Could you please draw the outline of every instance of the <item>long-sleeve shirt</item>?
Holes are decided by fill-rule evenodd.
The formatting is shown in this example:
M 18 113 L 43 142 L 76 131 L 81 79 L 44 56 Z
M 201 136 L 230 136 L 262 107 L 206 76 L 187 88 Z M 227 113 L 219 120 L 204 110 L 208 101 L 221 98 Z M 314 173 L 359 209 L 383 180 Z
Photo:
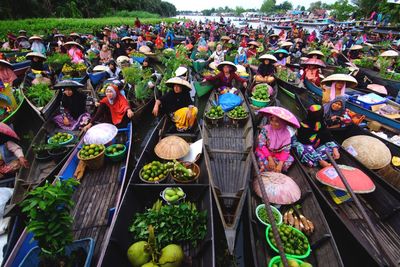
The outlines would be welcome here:
M 236 74 L 237 73 L 232 72 L 228 78 L 225 76 L 223 72 L 221 72 L 214 76 L 207 76 L 204 78 L 208 81 L 214 82 L 218 88 L 223 87 L 221 86 L 231 87 L 229 88 L 233 87 L 233 83 L 232 85 L 233 80 L 235 80 L 238 82 L 243 83 L 247 81 Z

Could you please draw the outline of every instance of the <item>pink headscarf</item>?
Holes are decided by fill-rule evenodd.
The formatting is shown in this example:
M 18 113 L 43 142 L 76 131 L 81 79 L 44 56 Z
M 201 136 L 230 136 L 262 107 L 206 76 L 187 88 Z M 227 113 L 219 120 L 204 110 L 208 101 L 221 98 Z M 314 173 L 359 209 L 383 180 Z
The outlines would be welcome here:
M 330 97 L 330 101 L 332 101 L 337 97 L 336 94 L 336 90 L 335 88 L 336 82 L 333 82 L 331 86 Z M 344 83 L 344 85 L 342 89 L 341 88 L 340 96 L 344 96 L 345 95 L 346 83 Z
M 281 126 L 283 126 L 279 129 L 275 129 L 269 124 L 265 126 L 268 133 L 268 137 L 269 141 L 267 145 L 267 147 L 271 150 L 277 150 L 281 149 L 291 143 L 291 136 L 289 131 L 287 128 L 287 124 L 283 120 L 279 120 L 281 121 Z

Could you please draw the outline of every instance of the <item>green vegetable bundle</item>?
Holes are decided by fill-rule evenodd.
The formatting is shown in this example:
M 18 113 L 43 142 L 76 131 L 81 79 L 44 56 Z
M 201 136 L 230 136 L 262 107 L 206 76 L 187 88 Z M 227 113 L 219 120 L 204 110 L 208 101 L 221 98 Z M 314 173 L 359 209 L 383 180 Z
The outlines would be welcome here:
M 26 97 L 38 107 L 44 107 L 52 98 L 54 94 L 54 92 L 50 89 L 48 85 L 44 84 L 36 84 L 26 89 L 25 93 Z
M 207 231 L 207 211 L 198 211 L 195 204 L 190 202 L 184 202 L 177 205 L 162 205 L 162 202 L 159 200 L 154 203 L 152 208 L 142 213 L 136 213 L 133 219 L 133 222 L 129 230 L 133 235 L 135 240 L 148 240 L 148 226 L 151 225 L 154 227 L 157 241 L 157 246 L 161 248 L 169 244 L 174 243 L 190 242 L 193 246 L 197 246 L 197 242 L 205 238 Z

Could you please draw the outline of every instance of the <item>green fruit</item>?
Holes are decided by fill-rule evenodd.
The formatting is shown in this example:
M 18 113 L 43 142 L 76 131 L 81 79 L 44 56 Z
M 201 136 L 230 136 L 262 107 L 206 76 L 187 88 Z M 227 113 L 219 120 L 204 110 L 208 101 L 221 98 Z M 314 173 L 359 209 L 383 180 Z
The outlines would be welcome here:
M 162 267 L 180 267 L 184 259 L 184 254 L 182 248 L 178 245 L 174 244 L 170 244 L 165 247 L 161 250 L 161 255 L 159 259 L 159 266 Z
M 159 265 L 158 265 L 151 261 L 152 262 L 149 262 L 141 266 L 142 267 L 159 267 Z
M 135 243 L 130 246 L 127 252 L 127 255 L 130 262 L 133 267 L 139 267 L 146 263 L 150 260 L 151 256 L 149 252 L 148 251 L 149 246 L 147 242 L 145 241 L 140 241 Z
M 175 193 L 180 197 L 183 197 L 184 196 L 184 192 L 180 190 Z
M 311 264 L 307 262 L 304 262 L 300 264 L 300 267 L 312 267 L 312 265 Z
M 117 144 L 115 147 L 118 149 L 122 150 L 123 148 L 124 150 L 124 145 L 120 144 Z
M 175 191 L 171 189 L 167 189 L 165 192 L 165 194 L 169 196 L 173 196 L 176 195 Z

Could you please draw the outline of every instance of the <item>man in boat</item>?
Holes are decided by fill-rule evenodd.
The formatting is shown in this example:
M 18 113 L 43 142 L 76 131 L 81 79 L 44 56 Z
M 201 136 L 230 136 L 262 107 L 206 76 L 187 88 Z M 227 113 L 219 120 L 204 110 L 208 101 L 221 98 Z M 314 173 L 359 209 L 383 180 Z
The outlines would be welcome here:
M 193 104 L 193 102 L 190 96 L 191 86 L 187 81 L 182 79 L 178 77 L 170 78 L 166 83 L 168 86 L 173 87 L 173 91 L 164 94 L 161 98 L 156 100 L 152 112 L 154 116 L 158 116 L 160 113 L 160 108 L 163 113 L 168 115 L 175 124 L 178 131 L 184 131 L 188 130 L 192 128 L 196 120 L 198 110 Z
M 210 81 L 214 83 L 218 89 L 227 88 L 232 88 L 233 86 L 233 82 L 234 80 L 242 84 L 245 89 L 247 86 L 247 80 L 244 79 L 237 75 L 236 72 L 237 68 L 234 63 L 227 61 L 225 61 L 220 63 L 217 67 L 220 72 L 217 75 L 213 76 L 208 76 L 204 77 L 203 82 Z

